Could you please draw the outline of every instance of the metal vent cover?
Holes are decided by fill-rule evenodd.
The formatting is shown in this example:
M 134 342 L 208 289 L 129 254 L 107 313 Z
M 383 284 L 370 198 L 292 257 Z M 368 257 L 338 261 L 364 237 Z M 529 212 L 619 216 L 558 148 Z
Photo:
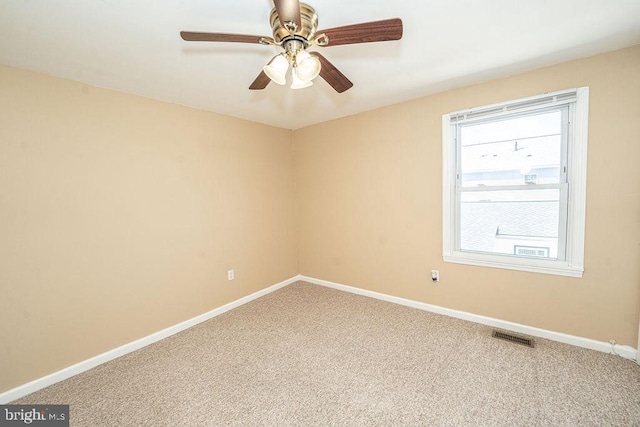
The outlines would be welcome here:
M 533 339 L 523 337 L 500 331 L 494 330 L 492 334 L 492 337 L 504 340 L 518 344 L 527 346 L 533 348 L 535 347 L 535 343 Z

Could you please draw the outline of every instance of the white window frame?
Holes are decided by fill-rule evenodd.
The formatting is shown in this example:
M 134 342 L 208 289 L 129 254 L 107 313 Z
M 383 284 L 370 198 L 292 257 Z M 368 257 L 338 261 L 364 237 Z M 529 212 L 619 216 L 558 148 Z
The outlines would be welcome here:
M 589 86 L 571 89 L 446 114 L 442 115 L 443 169 L 443 261 L 448 262 L 581 278 L 584 271 L 584 249 L 585 227 L 587 159 Z M 496 254 L 461 251 L 457 237 L 459 224 L 456 220 L 456 174 L 458 159 L 456 142 L 454 136 L 452 121 L 457 118 L 476 117 L 496 117 L 516 112 L 540 109 L 555 105 L 566 105 L 572 104 L 569 115 L 568 176 L 568 189 L 565 260 L 538 259 L 531 257 L 520 257 Z

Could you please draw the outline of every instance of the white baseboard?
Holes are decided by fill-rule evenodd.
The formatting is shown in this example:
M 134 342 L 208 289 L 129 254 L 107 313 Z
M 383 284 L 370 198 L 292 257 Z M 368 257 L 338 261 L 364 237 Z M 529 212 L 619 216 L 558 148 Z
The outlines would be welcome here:
M 363 289 L 300 275 L 299 280 L 381 300 L 452 317 L 502 329 L 551 340 L 584 348 L 595 350 L 606 353 L 614 353 L 625 358 L 633 360 L 639 357 L 637 349 L 629 346 L 613 345 L 609 343 L 552 331 L 479 315 L 406 299 Z
M 83 372 L 161 340 L 263 296 L 297 281 L 303 281 L 377 299 L 435 313 L 529 335 L 548 339 L 580 347 L 613 354 L 614 347 L 609 343 L 547 330 L 442 307 L 393 296 L 301 275 L 297 275 L 291 278 L 185 321 L 150 335 L 111 350 L 53 373 L 7 391 L 0 394 L 0 404 L 5 404 Z M 634 360 L 640 357 L 638 350 L 628 346 L 615 345 L 615 353 L 625 358 Z
M 0 394 L 0 404 L 6 404 L 22 397 L 93 368 L 97 366 L 132 352 L 175 334 L 258 298 L 297 281 L 302 279 L 298 275 L 269 287 L 190 319 L 147 336 L 116 348 L 53 373 L 7 391 Z

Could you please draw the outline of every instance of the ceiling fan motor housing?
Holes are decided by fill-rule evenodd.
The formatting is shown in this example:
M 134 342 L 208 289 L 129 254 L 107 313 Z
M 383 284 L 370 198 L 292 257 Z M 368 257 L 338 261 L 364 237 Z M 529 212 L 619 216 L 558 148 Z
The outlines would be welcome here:
M 276 43 L 280 43 L 289 39 L 294 38 L 298 40 L 303 39 L 305 46 L 307 42 L 312 39 L 317 29 L 318 23 L 318 18 L 315 10 L 309 5 L 304 3 L 300 3 L 301 28 L 296 28 L 292 35 L 291 33 L 280 21 L 276 8 L 273 8 L 270 15 L 270 22 L 273 33 L 273 37 Z

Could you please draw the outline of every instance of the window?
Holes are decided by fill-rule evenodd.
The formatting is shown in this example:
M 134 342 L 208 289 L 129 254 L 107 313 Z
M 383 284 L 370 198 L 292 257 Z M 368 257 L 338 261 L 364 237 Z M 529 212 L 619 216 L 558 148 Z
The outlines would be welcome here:
M 579 277 L 583 274 L 588 104 L 588 87 L 584 87 L 515 101 L 447 114 L 443 115 L 443 257 L 444 261 Z

